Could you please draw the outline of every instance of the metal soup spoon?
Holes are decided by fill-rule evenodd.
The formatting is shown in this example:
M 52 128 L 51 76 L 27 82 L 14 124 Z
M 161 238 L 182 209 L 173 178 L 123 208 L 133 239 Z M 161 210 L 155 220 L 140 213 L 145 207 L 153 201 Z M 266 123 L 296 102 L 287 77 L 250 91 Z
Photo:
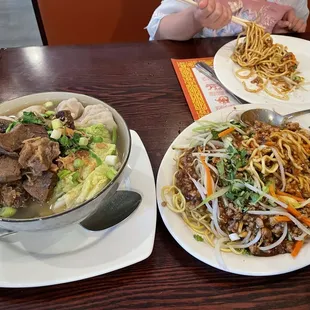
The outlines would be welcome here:
M 132 213 L 137 209 L 140 204 L 142 200 L 142 196 L 138 193 L 134 191 L 120 190 L 115 193 L 109 200 L 103 201 L 97 211 L 85 219 L 79 224 L 87 230 L 98 231 L 103 230 L 116 225 L 124 220 Z
M 282 115 L 272 110 L 264 109 L 252 109 L 246 111 L 242 113 L 240 118 L 242 122 L 248 125 L 252 125 L 255 121 L 259 121 L 275 126 L 279 127 L 283 127 L 289 120 L 295 117 L 309 113 L 310 113 L 310 109 L 299 111 L 284 115 Z

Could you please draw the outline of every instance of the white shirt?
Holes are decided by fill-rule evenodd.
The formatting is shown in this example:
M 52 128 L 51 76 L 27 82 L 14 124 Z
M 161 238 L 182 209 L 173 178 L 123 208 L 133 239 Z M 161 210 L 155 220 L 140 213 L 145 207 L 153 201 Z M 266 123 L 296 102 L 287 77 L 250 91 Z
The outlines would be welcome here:
M 154 12 L 150 21 L 146 28 L 150 36 L 150 40 L 154 40 L 155 35 L 162 18 L 168 15 L 180 12 L 190 6 L 177 0 L 163 0 L 159 6 Z M 207 29 L 205 28 L 199 33 L 195 35 L 195 38 L 200 38 L 222 36 L 227 36 L 236 35 L 242 31 L 241 26 L 231 23 L 224 28 L 217 30 Z M 308 18 L 309 14 L 309 10 L 307 4 L 307 0 L 266 0 L 269 2 L 273 2 L 278 4 L 287 5 L 293 8 L 297 17 L 304 20 L 306 22 Z M 255 18 L 251 18 L 248 11 L 242 13 L 239 17 L 249 20 L 254 20 Z

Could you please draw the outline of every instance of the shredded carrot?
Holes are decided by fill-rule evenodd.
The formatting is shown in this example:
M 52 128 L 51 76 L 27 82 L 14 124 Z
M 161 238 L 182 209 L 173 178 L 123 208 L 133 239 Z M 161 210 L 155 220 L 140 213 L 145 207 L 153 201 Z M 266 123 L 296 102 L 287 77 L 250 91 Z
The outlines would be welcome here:
M 219 133 L 218 136 L 220 138 L 225 136 L 233 132 L 235 129 L 234 127 L 231 127 Z
M 310 227 L 310 218 L 308 218 L 305 216 L 300 212 L 293 207 L 294 206 L 289 205 L 288 204 L 287 211 L 293 215 L 298 219 L 304 223 L 308 226 Z M 272 183 L 269 188 L 269 193 L 270 191 L 271 196 L 279 200 L 282 200 L 276 195 L 275 191 L 275 187 L 273 183 Z M 277 191 L 277 193 L 281 193 L 283 192 Z M 294 197 L 295 200 L 296 199 L 298 197 Z M 289 197 L 291 196 L 285 195 Z M 284 194 L 286 194 L 285 192 Z
M 275 216 L 274 218 L 277 222 L 281 223 L 279 222 L 289 222 L 292 220 L 288 217 L 286 216 L 282 216 L 278 215 L 280 216 Z
M 300 212 L 290 205 L 288 205 L 287 209 L 289 213 L 290 213 L 296 217 L 298 218 L 302 217 L 302 214 Z
M 277 189 L 276 194 L 281 196 L 285 196 L 295 199 L 297 201 L 301 202 L 305 201 L 304 199 L 290 194 L 280 191 L 279 192 Z
M 207 193 L 208 196 L 212 195 L 213 193 L 212 178 L 210 169 L 206 163 L 205 160 L 205 158 L 201 156 L 200 159 L 204 167 L 206 174 Z
M 291 253 L 292 256 L 295 257 L 298 255 L 303 245 L 303 241 L 297 241 L 294 246 L 294 248 L 292 252 Z
M 306 217 L 301 213 L 293 207 L 290 205 L 288 205 L 287 210 L 287 211 L 293 215 L 298 219 L 307 225 L 310 226 L 310 219 Z
M 269 146 L 273 146 L 276 144 L 272 141 L 268 141 L 264 143 L 266 144 L 265 145 Z
M 271 195 L 273 197 L 277 199 L 278 199 L 278 198 L 275 192 L 275 187 L 274 183 L 271 183 L 270 187 L 269 188 L 269 192 Z

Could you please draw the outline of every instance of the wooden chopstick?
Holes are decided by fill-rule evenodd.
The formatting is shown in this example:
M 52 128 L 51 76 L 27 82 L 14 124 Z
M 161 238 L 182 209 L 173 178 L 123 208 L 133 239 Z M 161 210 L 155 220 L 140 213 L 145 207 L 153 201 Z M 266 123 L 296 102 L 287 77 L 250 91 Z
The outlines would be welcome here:
M 190 4 L 196 6 L 198 6 L 198 3 L 192 0 L 179 0 L 177 1 L 182 2 Z
M 240 25 L 244 27 L 247 27 L 247 23 L 248 21 L 244 19 L 239 18 L 234 16 L 232 16 L 232 21 L 235 23 Z M 194 6 L 198 6 L 198 3 L 192 0 L 177 0 L 180 2 L 186 3 Z
M 244 27 L 247 27 L 247 23 L 250 21 L 234 16 L 232 16 L 232 21 L 235 23 L 240 25 Z

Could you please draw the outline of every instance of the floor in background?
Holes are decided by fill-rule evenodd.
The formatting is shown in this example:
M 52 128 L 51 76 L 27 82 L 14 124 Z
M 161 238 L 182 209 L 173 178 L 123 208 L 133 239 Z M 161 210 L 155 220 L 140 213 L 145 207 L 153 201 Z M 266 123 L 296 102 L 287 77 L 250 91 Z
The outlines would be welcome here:
M 10 47 L 31 46 L 42 45 L 42 43 L 40 35 L 35 16 L 32 5 L 31 0 L 0 0 L 0 47 Z

